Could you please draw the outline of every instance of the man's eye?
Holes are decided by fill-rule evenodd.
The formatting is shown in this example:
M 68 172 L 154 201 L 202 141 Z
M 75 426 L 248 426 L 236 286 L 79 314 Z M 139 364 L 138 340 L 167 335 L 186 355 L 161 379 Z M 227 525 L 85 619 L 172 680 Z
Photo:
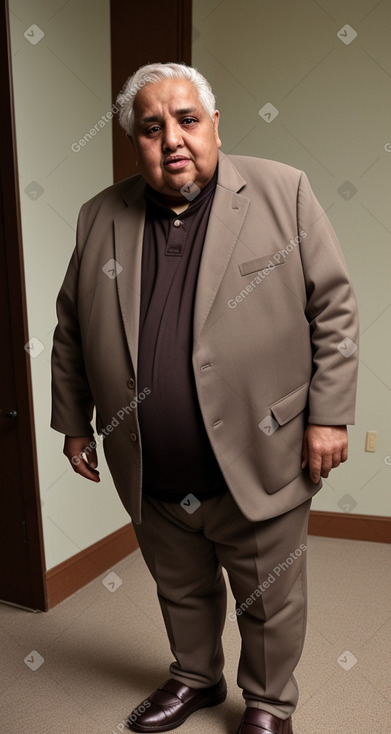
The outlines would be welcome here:
M 189 125 L 197 121 L 193 118 L 185 118 L 182 120 L 182 124 L 187 125 Z
M 146 131 L 148 135 L 155 133 L 160 131 L 160 126 L 156 125 L 155 125 L 152 127 L 147 129 L 147 131 Z

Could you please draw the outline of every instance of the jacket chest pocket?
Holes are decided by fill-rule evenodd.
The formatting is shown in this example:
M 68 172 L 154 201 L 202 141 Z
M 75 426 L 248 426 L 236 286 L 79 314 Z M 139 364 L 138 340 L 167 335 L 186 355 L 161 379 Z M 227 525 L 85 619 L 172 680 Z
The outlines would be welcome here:
M 239 264 L 239 270 L 242 276 L 249 275 L 264 270 L 271 270 L 278 266 L 284 265 L 286 261 L 280 251 L 268 255 Z

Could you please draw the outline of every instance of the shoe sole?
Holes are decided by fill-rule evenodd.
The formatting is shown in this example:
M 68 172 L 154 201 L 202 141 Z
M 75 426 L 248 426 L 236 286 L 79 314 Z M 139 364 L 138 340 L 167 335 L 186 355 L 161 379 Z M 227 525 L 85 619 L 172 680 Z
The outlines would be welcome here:
M 177 722 L 162 726 L 150 727 L 139 725 L 135 722 L 130 722 L 131 726 L 126 722 L 127 727 L 132 731 L 141 732 L 145 734 L 152 734 L 155 732 L 163 732 L 172 730 L 182 725 L 186 721 L 188 717 L 196 711 L 202 709 L 202 708 L 213 707 L 222 703 L 225 701 L 227 694 L 227 690 L 225 692 L 214 698 L 195 707 L 190 710 L 179 720 Z

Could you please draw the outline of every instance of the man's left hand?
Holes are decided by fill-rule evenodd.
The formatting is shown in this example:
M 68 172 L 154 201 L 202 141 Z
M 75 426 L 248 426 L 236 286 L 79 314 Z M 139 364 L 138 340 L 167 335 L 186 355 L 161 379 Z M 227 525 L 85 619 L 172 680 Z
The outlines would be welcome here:
M 346 426 L 325 426 L 314 424 L 308 424 L 304 437 L 302 455 L 302 469 L 308 466 L 311 480 L 315 483 L 319 483 L 320 477 L 327 478 L 331 469 L 337 467 L 348 459 L 348 438 Z

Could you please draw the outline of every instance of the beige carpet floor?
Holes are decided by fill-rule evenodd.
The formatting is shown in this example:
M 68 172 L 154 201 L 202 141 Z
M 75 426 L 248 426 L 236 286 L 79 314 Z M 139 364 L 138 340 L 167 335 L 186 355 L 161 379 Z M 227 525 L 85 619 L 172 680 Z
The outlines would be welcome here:
M 167 677 L 167 669 L 171 659 L 153 583 L 137 551 L 112 569 L 108 584 L 105 574 L 48 613 L 33 613 L 0 604 L 0 732 L 6 734 L 116 734 L 124 731 L 124 717 Z M 391 545 L 310 537 L 308 545 L 309 585 L 309 617 L 305 649 L 296 673 L 300 691 L 300 700 L 294 719 L 294 734 L 391 734 Z M 239 651 L 239 639 L 236 623 L 227 619 L 224 635 L 226 662 L 225 673 L 230 690 L 226 702 L 216 708 L 196 711 L 178 731 L 184 734 L 236 734 L 244 704 L 236 683 L 236 667 Z M 235 609 L 230 595 L 228 611 Z

